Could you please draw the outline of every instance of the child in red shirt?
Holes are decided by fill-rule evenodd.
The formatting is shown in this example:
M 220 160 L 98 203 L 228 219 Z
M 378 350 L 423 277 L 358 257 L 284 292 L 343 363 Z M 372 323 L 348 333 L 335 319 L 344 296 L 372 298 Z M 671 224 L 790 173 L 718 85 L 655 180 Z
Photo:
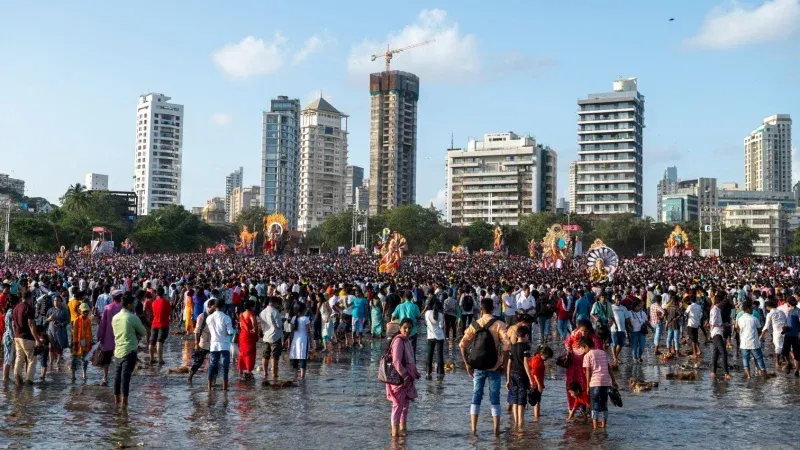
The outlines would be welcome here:
M 538 390 L 539 394 L 543 393 L 545 376 L 545 366 L 544 362 L 552 357 L 553 352 L 551 348 L 543 344 L 539 346 L 538 350 L 532 358 L 530 358 L 530 372 L 533 379 L 531 381 L 531 388 Z M 534 421 L 538 423 L 540 416 L 540 409 L 541 399 L 533 408 Z
M 572 420 L 574 416 L 575 411 L 580 408 L 584 421 L 588 421 L 588 416 L 587 412 L 589 407 L 586 397 L 583 392 L 581 385 L 577 382 L 573 382 L 569 385 L 568 393 L 574 400 L 573 407 L 570 411 L 567 420 Z

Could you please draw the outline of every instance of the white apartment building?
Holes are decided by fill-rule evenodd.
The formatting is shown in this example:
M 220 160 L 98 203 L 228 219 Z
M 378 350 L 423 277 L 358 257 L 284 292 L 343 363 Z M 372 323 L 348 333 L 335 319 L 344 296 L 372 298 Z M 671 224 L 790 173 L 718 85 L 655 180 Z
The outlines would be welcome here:
M 753 244 L 755 256 L 781 256 L 785 254 L 790 240 L 789 213 L 778 203 L 772 204 L 752 204 L 727 206 L 724 210 L 724 227 L 746 226 L 756 231 L 759 237 Z
M 347 115 L 340 112 L 322 98 L 318 98 L 301 111 L 301 124 L 298 231 L 306 232 L 320 224 L 328 217 L 345 210 L 345 193 L 348 146 L 347 145 Z
M 577 171 L 578 165 L 577 161 L 571 161 L 569 168 L 569 188 L 568 211 L 570 214 L 575 212 L 576 205 L 577 187 Z
M 181 171 L 182 151 L 183 105 L 169 103 L 170 97 L 157 93 L 149 93 L 139 97 L 137 108 L 137 138 L 134 162 L 134 191 L 138 198 L 138 215 L 147 215 L 152 211 L 173 204 L 180 204 L 181 188 Z
M 108 190 L 108 175 L 99 174 L 93 173 L 86 173 L 84 177 L 84 185 L 87 190 Z
M 258 207 L 261 200 L 261 190 L 260 186 L 252 186 L 248 188 L 238 187 L 234 188 L 231 194 L 231 202 L 228 217 L 228 222 L 234 222 L 240 213 L 254 207 Z
M 578 100 L 578 129 L 579 158 L 577 170 L 575 209 L 576 214 L 595 214 L 600 216 L 621 213 L 632 213 L 640 217 L 643 212 L 642 200 L 643 182 L 643 139 L 645 97 L 638 91 L 637 78 L 615 80 L 612 92 L 591 94 L 585 99 Z
M 227 220 L 228 222 L 232 222 L 235 220 L 235 216 L 232 210 L 232 199 L 233 191 L 237 188 L 241 188 L 243 185 L 243 167 L 238 168 L 240 169 L 234 171 L 226 177 L 225 190 L 225 208 Z
M 521 137 L 512 132 L 485 134 L 483 140 L 470 140 L 466 149 L 449 149 L 446 158 L 447 186 L 446 215 L 448 222 L 456 226 L 465 226 L 477 221 L 507 225 L 518 225 L 520 215 L 543 211 L 556 212 L 556 169 L 557 159 L 555 151 L 537 144 L 533 137 Z
M 752 191 L 767 191 L 788 192 L 792 191 L 791 119 L 789 114 L 778 114 L 766 117 L 761 125 L 744 139 L 745 159 L 745 190 Z

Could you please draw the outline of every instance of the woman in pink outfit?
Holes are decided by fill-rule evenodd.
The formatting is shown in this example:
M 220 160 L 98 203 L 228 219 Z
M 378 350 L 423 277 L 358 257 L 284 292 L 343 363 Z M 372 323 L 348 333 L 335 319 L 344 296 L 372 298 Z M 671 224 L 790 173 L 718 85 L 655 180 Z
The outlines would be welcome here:
M 572 420 L 577 401 L 579 400 L 569 395 L 569 392 L 571 383 L 576 382 L 581 385 L 582 391 L 581 391 L 585 404 L 589 404 L 588 390 L 583 365 L 583 360 L 586 352 L 580 347 L 580 342 L 583 337 L 587 337 L 593 341 L 596 348 L 602 349 L 602 341 L 595 332 L 591 324 L 588 320 L 582 320 L 578 322 L 578 328 L 571 333 L 564 342 L 565 344 L 565 349 L 568 353 L 571 360 L 569 366 L 566 370 L 566 385 L 569 415 L 567 420 Z
M 386 384 L 386 397 L 392 402 L 391 423 L 391 433 L 393 437 L 406 432 L 406 424 L 409 405 L 417 396 L 414 381 L 420 378 L 416 365 L 414 351 L 409 337 L 412 331 L 413 323 L 411 319 L 407 318 L 401 321 L 400 331 L 390 344 L 391 348 L 392 362 L 395 369 L 403 379 L 403 384 L 399 385 Z

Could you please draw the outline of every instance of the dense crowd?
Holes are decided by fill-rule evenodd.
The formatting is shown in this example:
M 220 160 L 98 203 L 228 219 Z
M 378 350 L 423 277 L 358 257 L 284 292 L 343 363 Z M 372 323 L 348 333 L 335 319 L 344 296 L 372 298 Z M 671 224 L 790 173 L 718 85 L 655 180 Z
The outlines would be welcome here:
M 143 255 L 71 256 L 65 268 L 56 267 L 53 255 L 9 255 L 0 267 L 3 282 L 0 294 L 0 330 L 3 336 L 3 379 L 33 384 L 38 362 L 40 382 L 46 382 L 48 370 L 70 369 L 73 383 L 80 376 L 85 381 L 90 363 L 103 372 L 102 385 L 108 385 L 113 366 L 115 401 L 125 406 L 136 365 L 162 365 L 165 340 L 178 332 L 195 342 L 191 367 L 184 368 L 189 384 L 206 364 L 207 389 L 227 389 L 231 362 L 242 381 L 254 381 L 260 345 L 263 384 L 278 383 L 280 357 L 286 352 L 297 381 L 305 378 L 308 359 L 313 353 L 357 350 L 369 339 L 390 339 L 378 372 L 392 406 L 392 435 L 404 433 L 410 403 L 416 398 L 415 379 L 445 375 L 444 346 L 458 344 L 466 371 L 472 376 L 471 428 L 475 433 L 486 384 L 496 433 L 500 428 L 502 379 L 506 382 L 508 404 L 515 425 L 523 425 L 526 405 L 533 405 L 533 420 L 539 419 L 546 361 L 554 357 L 566 374 L 567 418 L 590 417 L 595 428 L 605 428 L 609 401 L 619 396 L 615 371 L 628 341 L 631 364 L 641 364 L 648 341 L 659 359 L 700 358 L 706 342 L 712 347 L 712 375 L 724 383 L 739 366 L 729 356 L 734 352 L 747 379 L 766 375 L 764 343 L 774 352 L 776 368 L 800 377 L 800 326 L 798 262 L 795 258 L 742 258 L 730 259 L 646 258 L 622 259 L 612 281 L 590 282 L 586 268 L 577 263 L 561 269 L 540 270 L 529 258 L 474 255 L 406 256 L 397 275 L 379 274 L 377 258 L 364 255 L 251 256 L 231 255 Z M 428 358 L 418 364 L 418 336 L 423 336 Z

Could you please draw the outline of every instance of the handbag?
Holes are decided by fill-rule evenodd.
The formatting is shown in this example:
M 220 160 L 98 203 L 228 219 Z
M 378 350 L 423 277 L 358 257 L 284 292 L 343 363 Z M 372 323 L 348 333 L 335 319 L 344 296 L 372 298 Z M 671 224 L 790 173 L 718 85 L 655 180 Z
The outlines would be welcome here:
M 642 323 L 640 330 L 641 335 L 646 336 L 648 335 L 648 329 L 650 325 L 648 320 L 645 317 L 645 319 Z
M 392 361 L 391 351 L 394 338 L 390 342 L 386 351 L 379 361 L 378 374 L 378 381 L 392 385 L 399 385 L 403 384 L 403 379 L 394 367 Z
M 90 359 L 93 366 L 101 366 L 103 359 L 103 351 L 101 347 L 101 343 L 99 342 L 91 349 L 92 354 Z
M 573 359 L 570 357 L 570 353 L 565 351 L 565 352 L 560 355 L 556 360 L 556 365 L 563 368 L 569 368 Z
M 530 389 L 528 393 L 528 402 L 531 406 L 535 406 L 540 402 L 541 398 L 541 393 L 538 389 L 534 387 L 534 388 Z

